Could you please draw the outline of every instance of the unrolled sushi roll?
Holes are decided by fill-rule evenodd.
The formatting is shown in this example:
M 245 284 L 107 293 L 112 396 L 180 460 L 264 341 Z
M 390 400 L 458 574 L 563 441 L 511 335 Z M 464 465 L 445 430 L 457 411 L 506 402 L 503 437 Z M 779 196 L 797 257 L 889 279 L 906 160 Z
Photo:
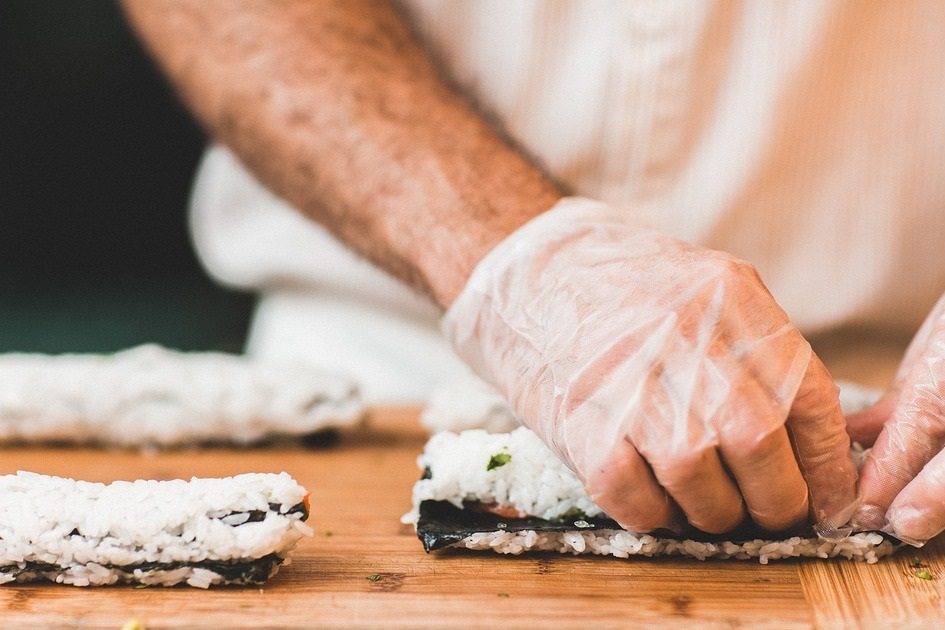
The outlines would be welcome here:
M 838 540 L 821 540 L 811 532 L 774 540 L 771 535 L 747 528 L 718 537 L 694 531 L 681 536 L 635 533 L 624 530 L 589 499 L 577 477 L 526 427 L 507 433 L 488 433 L 482 430 L 437 433 L 430 439 L 418 461 L 423 477 L 413 488 L 413 509 L 403 520 L 414 525 L 426 552 L 447 548 L 493 551 L 502 554 L 520 554 L 527 551 L 554 551 L 567 554 L 592 554 L 618 557 L 672 555 L 690 556 L 703 560 L 709 558 L 757 559 L 764 564 L 771 560 L 796 557 L 847 558 L 873 563 L 896 550 L 897 542 L 875 532 L 858 533 Z
M 0 354 L 0 443 L 21 442 L 94 443 L 124 446 L 172 446 L 206 442 L 249 443 L 272 437 L 306 435 L 330 428 L 354 424 L 363 416 L 363 406 L 356 386 L 349 378 L 325 373 L 298 362 L 259 361 L 220 353 L 183 353 L 150 344 L 110 355 L 78 354 L 72 355 Z
M 48 581 L 79 586 L 94 586 L 121 583 L 168 586 L 182 583 L 201 588 L 223 584 L 260 584 L 276 574 L 298 542 L 313 532 L 304 522 L 309 514 L 306 490 L 287 474 L 245 474 L 227 478 L 162 481 L 118 481 L 107 485 L 21 472 L 0 477 L 0 583 Z

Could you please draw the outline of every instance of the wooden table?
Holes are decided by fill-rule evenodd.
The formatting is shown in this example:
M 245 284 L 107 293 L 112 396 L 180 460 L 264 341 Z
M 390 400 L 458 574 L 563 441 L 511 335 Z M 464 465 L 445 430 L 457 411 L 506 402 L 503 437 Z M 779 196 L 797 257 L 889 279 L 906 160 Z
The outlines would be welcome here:
M 373 412 L 367 427 L 345 436 L 338 447 L 324 450 L 274 449 L 181 451 L 148 455 L 128 452 L 58 449 L 0 449 L 0 473 L 20 469 L 99 480 L 229 475 L 247 471 L 288 471 L 312 491 L 315 537 L 302 543 L 292 563 L 264 588 L 223 588 L 206 591 L 189 588 L 78 588 L 48 585 L 6 586 L 0 589 L 3 627 L 118 627 L 134 617 L 150 628 L 175 627 L 485 627 L 496 629 L 545 625 L 598 628 L 664 624 L 707 627 L 745 625 L 783 627 L 937 627 L 945 622 L 945 544 L 938 540 L 917 553 L 906 552 L 873 566 L 844 561 L 775 562 L 765 567 L 751 562 L 648 559 L 579 558 L 550 555 L 511 557 L 464 553 L 425 556 L 411 530 L 397 520 L 409 507 L 410 489 L 418 474 L 414 461 L 425 439 L 414 410 L 385 410 Z M 837 375 L 881 385 L 890 376 L 898 350 L 869 355 L 870 371 L 835 348 L 830 364 Z M 917 579 L 909 565 L 914 555 L 920 556 L 937 578 L 931 582 Z

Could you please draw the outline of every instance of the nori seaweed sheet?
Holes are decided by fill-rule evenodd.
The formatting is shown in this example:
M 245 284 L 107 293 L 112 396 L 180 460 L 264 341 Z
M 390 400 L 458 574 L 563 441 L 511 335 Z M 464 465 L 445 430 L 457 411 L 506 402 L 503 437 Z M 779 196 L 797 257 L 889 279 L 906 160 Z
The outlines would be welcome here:
M 224 516 L 223 518 L 237 514 L 245 513 L 249 514 L 249 518 L 242 523 L 232 526 L 237 527 L 248 523 L 264 521 L 268 512 L 260 510 L 253 510 L 248 512 L 235 512 Z M 303 502 L 296 505 L 289 509 L 284 515 L 286 516 L 298 513 L 302 515 L 300 520 L 305 521 L 309 518 L 309 514 L 308 510 Z M 280 504 L 269 503 L 269 512 L 280 513 Z
M 481 511 L 460 509 L 448 501 L 433 501 L 428 500 L 420 502 L 417 534 L 427 553 L 450 546 L 475 533 L 502 531 L 516 532 L 529 530 L 544 531 L 572 531 L 583 529 L 575 524 L 575 521 L 583 521 L 597 529 L 620 529 L 619 525 L 611 519 L 598 517 L 594 518 L 582 517 L 552 521 L 535 517 L 512 519 Z
M 315 432 L 303 435 L 298 438 L 300 442 L 304 447 L 312 449 L 321 449 L 330 448 L 337 445 L 341 437 L 341 433 L 336 429 L 330 427 L 325 429 L 321 429 Z
M 127 565 L 101 565 L 111 570 L 119 570 L 130 574 L 137 570 L 148 572 L 155 571 L 170 571 L 186 567 L 206 569 L 219 574 L 230 584 L 262 584 L 272 575 L 276 568 L 283 563 L 285 559 L 275 554 L 269 554 L 257 559 L 242 559 L 234 561 L 218 561 L 208 560 L 192 563 L 177 562 L 173 563 L 160 563 L 156 562 Z M 25 573 L 33 573 L 40 574 L 61 572 L 67 568 L 56 564 L 32 562 L 26 561 L 23 567 L 12 565 L 0 568 L 0 573 L 10 574 L 15 577 Z
M 475 533 L 487 533 L 499 531 L 517 532 L 532 530 L 540 532 L 556 532 L 623 529 L 612 519 L 605 517 L 578 517 L 552 521 L 535 517 L 517 519 L 502 517 L 491 513 L 475 510 L 460 509 L 448 501 L 427 501 L 420 502 L 417 535 L 427 553 L 448 547 Z M 763 530 L 749 522 L 726 534 L 709 534 L 693 528 L 679 534 L 663 529 L 651 533 L 654 537 L 707 542 L 733 541 L 737 543 L 758 539 L 779 540 L 794 536 L 811 537 L 815 535 L 809 527 L 796 531 L 774 534 Z M 877 532 L 895 544 L 901 544 L 898 540 L 882 532 Z

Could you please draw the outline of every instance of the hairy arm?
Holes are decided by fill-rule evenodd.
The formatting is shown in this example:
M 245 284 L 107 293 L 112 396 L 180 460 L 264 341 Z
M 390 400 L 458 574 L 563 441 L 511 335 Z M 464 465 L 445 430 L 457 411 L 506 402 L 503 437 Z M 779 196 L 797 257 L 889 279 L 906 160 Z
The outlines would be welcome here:
M 342 0 L 122 0 L 129 19 L 198 119 L 213 136 L 229 146 L 263 183 L 370 260 L 448 307 L 479 259 L 508 233 L 554 204 L 562 196 L 557 186 L 499 135 L 442 76 L 399 13 L 388 1 Z

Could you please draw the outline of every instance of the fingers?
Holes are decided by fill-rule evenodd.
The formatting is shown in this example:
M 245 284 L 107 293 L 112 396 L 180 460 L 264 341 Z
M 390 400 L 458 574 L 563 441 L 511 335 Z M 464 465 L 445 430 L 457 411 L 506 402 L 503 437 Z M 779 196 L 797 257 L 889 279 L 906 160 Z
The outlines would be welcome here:
M 808 518 L 809 507 L 807 486 L 799 470 L 787 432 L 782 426 L 775 431 L 748 444 L 732 440 L 723 435 L 721 447 L 724 458 L 737 482 L 752 520 L 763 528 L 772 531 L 786 530 L 802 523 Z
M 850 440 L 846 430 L 846 424 L 840 409 L 837 390 L 828 371 L 816 355 L 812 355 L 806 372 L 789 413 L 786 426 L 793 441 L 798 464 L 809 488 L 811 509 L 816 522 L 838 527 L 845 524 L 856 498 L 857 470 L 850 456 Z
M 896 497 L 920 472 L 945 445 L 945 417 L 943 413 L 941 397 L 933 389 L 926 387 L 911 387 L 908 400 L 902 399 L 881 433 L 861 470 L 860 495 L 862 504 L 853 519 L 853 525 L 860 529 L 881 529 L 886 523 L 886 512 Z
M 776 531 L 787 529 L 804 521 L 808 516 L 808 489 L 799 469 L 788 434 L 783 425 L 785 412 L 772 404 L 770 392 L 753 379 L 740 384 L 732 403 L 727 410 L 718 435 L 720 452 L 729 470 L 736 480 L 752 520 L 765 529 Z
M 945 530 L 945 458 L 945 452 L 939 452 L 926 464 L 922 470 L 902 491 L 895 499 L 886 514 L 887 526 L 885 530 L 903 541 L 917 545 L 922 544 Z
M 676 502 L 691 525 L 707 533 L 723 533 L 736 527 L 746 518 L 746 510 L 739 489 L 723 466 L 717 450 L 713 447 L 676 453 L 662 451 L 644 454 L 651 466 L 656 479 Z
M 849 454 L 849 441 L 834 384 L 824 366 L 814 357 L 802 382 L 788 419 L 792 436 L 777 420 L 766 423 L 750 417 L 726 423 L 726 429 L 719 434 L 719 448 L 693 448 L 677 453 L 665 449 L 664 441 L 640 452 L 626 439 L 588 487 L 594 490 L 592 498 L 620 524 L 633 531 L 646 531 L 678 524 L 679 513 L 670 508 L 674 500 L 690 525 L 709 533 L 722 533 L 737 527 L 748 514 L 759 526 L 772 531 L 786 530 L 805 521 L 812 507 L 818 522 L 848 512 L 855 499 L 856 470 Z M 741 406 L 752 413 L 770 406 L 767 393 L 757 386 L 747 386 L 738 398 Z
M 623 527 L 631 532 L 648 532 L 658 529 L 667 529 L 678 532 L 682 531 L 683 519 L 678 509 L 664 490 L 657 482 L 650 468 L 632 444 L 625 439 L 620 440 L 610 457 L 585 481 L 590 498 Z
M 930 464 L 945 445 L 945 330 L 945 320 L 942 316 L 945 300 L 943 296 L 913 340 L 890 392 L 886 397 L 896 403 L 861 470 L 860 498 L 862 504 L 851 522 L 854 527 L 861 529 L 882 529 L 895 516 L 908 531 L 934 529 L 934 520 L 921 524 L 922 516 L 909 509 L 922 490 L 935 485 L 941 467 Z M 905 491 L 911 481 L 916 484 L 911 500 Z M 942 503 L 941 495 L 928 495 L 927 501 Z M 895 499 L 898 506 L 897 513 L 889 512 Z M 901 504 L 896 497 L 901 492 L 907 495 Z M 922 473 L 922 480 L 915 479 Z

